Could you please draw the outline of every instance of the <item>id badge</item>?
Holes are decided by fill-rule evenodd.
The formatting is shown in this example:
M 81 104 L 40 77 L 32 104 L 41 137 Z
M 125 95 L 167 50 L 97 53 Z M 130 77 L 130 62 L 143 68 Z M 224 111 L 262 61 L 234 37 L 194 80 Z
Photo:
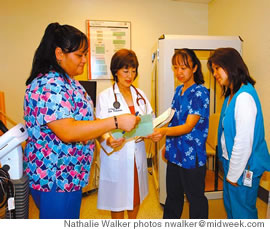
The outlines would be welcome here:
M 243 185 L 248 187 L 252 187 L 252 182 L 253 172 L 249 170 L 244 170 L 243 179 Z

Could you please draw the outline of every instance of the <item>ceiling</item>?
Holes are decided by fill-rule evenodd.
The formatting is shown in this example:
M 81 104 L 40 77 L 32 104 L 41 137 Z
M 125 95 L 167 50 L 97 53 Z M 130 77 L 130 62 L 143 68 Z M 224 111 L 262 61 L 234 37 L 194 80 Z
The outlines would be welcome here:
M 212 0 L 170 0 L 173 1 L 185 2 L 196 3 L 200 3 L 207 4 Z

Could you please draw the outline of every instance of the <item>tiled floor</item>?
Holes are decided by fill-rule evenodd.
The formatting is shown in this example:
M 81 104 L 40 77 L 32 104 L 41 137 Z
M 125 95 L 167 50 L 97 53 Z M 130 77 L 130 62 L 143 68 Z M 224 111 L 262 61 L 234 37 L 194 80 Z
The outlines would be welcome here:
M 149 194 L 144 201 L 141 206 L 138 215 L 137 219 L 161 219 L 163 212 L 163 206 L 159 203 L 158 194 L 155 188 L 153 178 L 150 174 L 149 176 Z M 81 211 L 80 218 L 85 219 L 106 219 L 110 218 L 110 211 L 101 211 L 96 208 L 97 204 L 97 192 L 95 192 L 83 198 L 81 207 Z M 209 219 L 226 219 L 226 214 L 223 205 L 223 199 L 219 199 L 217 200 L 209 200 Z M 267 204 L 259 199 L 257 201 L 258 214 L 260 219 L 266 218 Z M 29 218 L 33 219 L 37 219 L 39 214 L 38 210 L 35 206 L 32 199 L 30 197 L 29 209 L 30 207 L 29 214 Z M 184 208 L 182 216 L 183 219 L 189 219 L 188 210 L 188 202 L 185 202 Z

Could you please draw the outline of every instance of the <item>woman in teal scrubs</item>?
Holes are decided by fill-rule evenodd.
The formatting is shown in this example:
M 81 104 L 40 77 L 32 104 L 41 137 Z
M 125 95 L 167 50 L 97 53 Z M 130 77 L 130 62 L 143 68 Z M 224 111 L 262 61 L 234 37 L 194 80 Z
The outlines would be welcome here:
M 256 206 L 256 202 L 259 184 L 262 173 L 266 170 L 270 171 L 270 157 L 265 139 L 263 117 L 261 105 L 258 96 L 254 87 L 255 82 L 250 75 L 247 67 L 239 53 L 234 48 L 221 48 L 216 50 L 210 57 L 208 61 L 208 66 L 211 72 L 223 89 L 223 94 L 225 98 L 221 113 L 218 131 L 218 157 L 222 162 L 224 170 L 224 192 L 223 190 L 224 203 L 228 218 L 233 219 L 239 219 L 258 218 Z

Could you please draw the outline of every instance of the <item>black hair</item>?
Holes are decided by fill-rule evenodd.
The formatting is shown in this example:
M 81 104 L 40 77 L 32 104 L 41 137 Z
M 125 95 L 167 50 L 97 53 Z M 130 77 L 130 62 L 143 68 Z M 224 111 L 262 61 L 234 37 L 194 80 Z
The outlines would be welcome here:
M 254 86 L 256 82 L 250 75 L 247 67 L 238 51 L 233 48 L 219 48 L 214 51 L 214 52 L 209 58 L 207 64 L 209 70 L 213 73 L 212 63 L 220 67 L 226 72 L 228 76 L 229 86 L 232 85 L 233 90 L 232 93 L 235 94 L 240 88 L 243 82 L 243 84 L 251 83 Z M 228 87 L 222 86 L 223 91 L 223 95 L 226 97 L 231 94 L 231 90 L 230 87 Z
M 183 60 L 185 66 L 186 66 L 189 68 L 193 68 L 197 65 L 197 69 L 195 73 L 194 74 L 194 80 L 196 84 L 202 84 L 205 82 L 204 79 L 201 67 L 201 63 L 200 61 L 193 50 L 187 48 L 183 48 L 183 49 L 176 50 L 172 58 L 172 65 L 174 65 L 179 64 L 177 58 L 179 56 L 181 56 Z M 188 57 L 190 57 L 193 67 L 189 65 Z
M 118 82 L 118 79 L 116 74 L 119 69 L 123 68 L 127 68 L 131 67 L 136 69 L 136 74 L 134 80 L 135 80 L 138 74 L 138 69 L 139 63 L 136 55 L 134 51 L 126 49 L 120 49 L 114 54 L 111 60 L 110 69 L 113 76 L 114 81 Z
M 26 82 L 26 85 L 30 84 L 40 73 L 45 74 L 52 70 L 62 73 L 66 73 L 60 66 L 57 62 L 55 54 L 55 48 L 60 47 L 64 53 L 68 53 L 73 52 L 83 47 L 85 48 L 85 52 L 88 48 L 88 40 L 85 34 L 76 28 L 72 26 L 68 25 L 61 25 L 58 23 L 52 23 L 47 26 L 44 34 L 42 39 L 34 55 L 31 72 L 29 77 Z

